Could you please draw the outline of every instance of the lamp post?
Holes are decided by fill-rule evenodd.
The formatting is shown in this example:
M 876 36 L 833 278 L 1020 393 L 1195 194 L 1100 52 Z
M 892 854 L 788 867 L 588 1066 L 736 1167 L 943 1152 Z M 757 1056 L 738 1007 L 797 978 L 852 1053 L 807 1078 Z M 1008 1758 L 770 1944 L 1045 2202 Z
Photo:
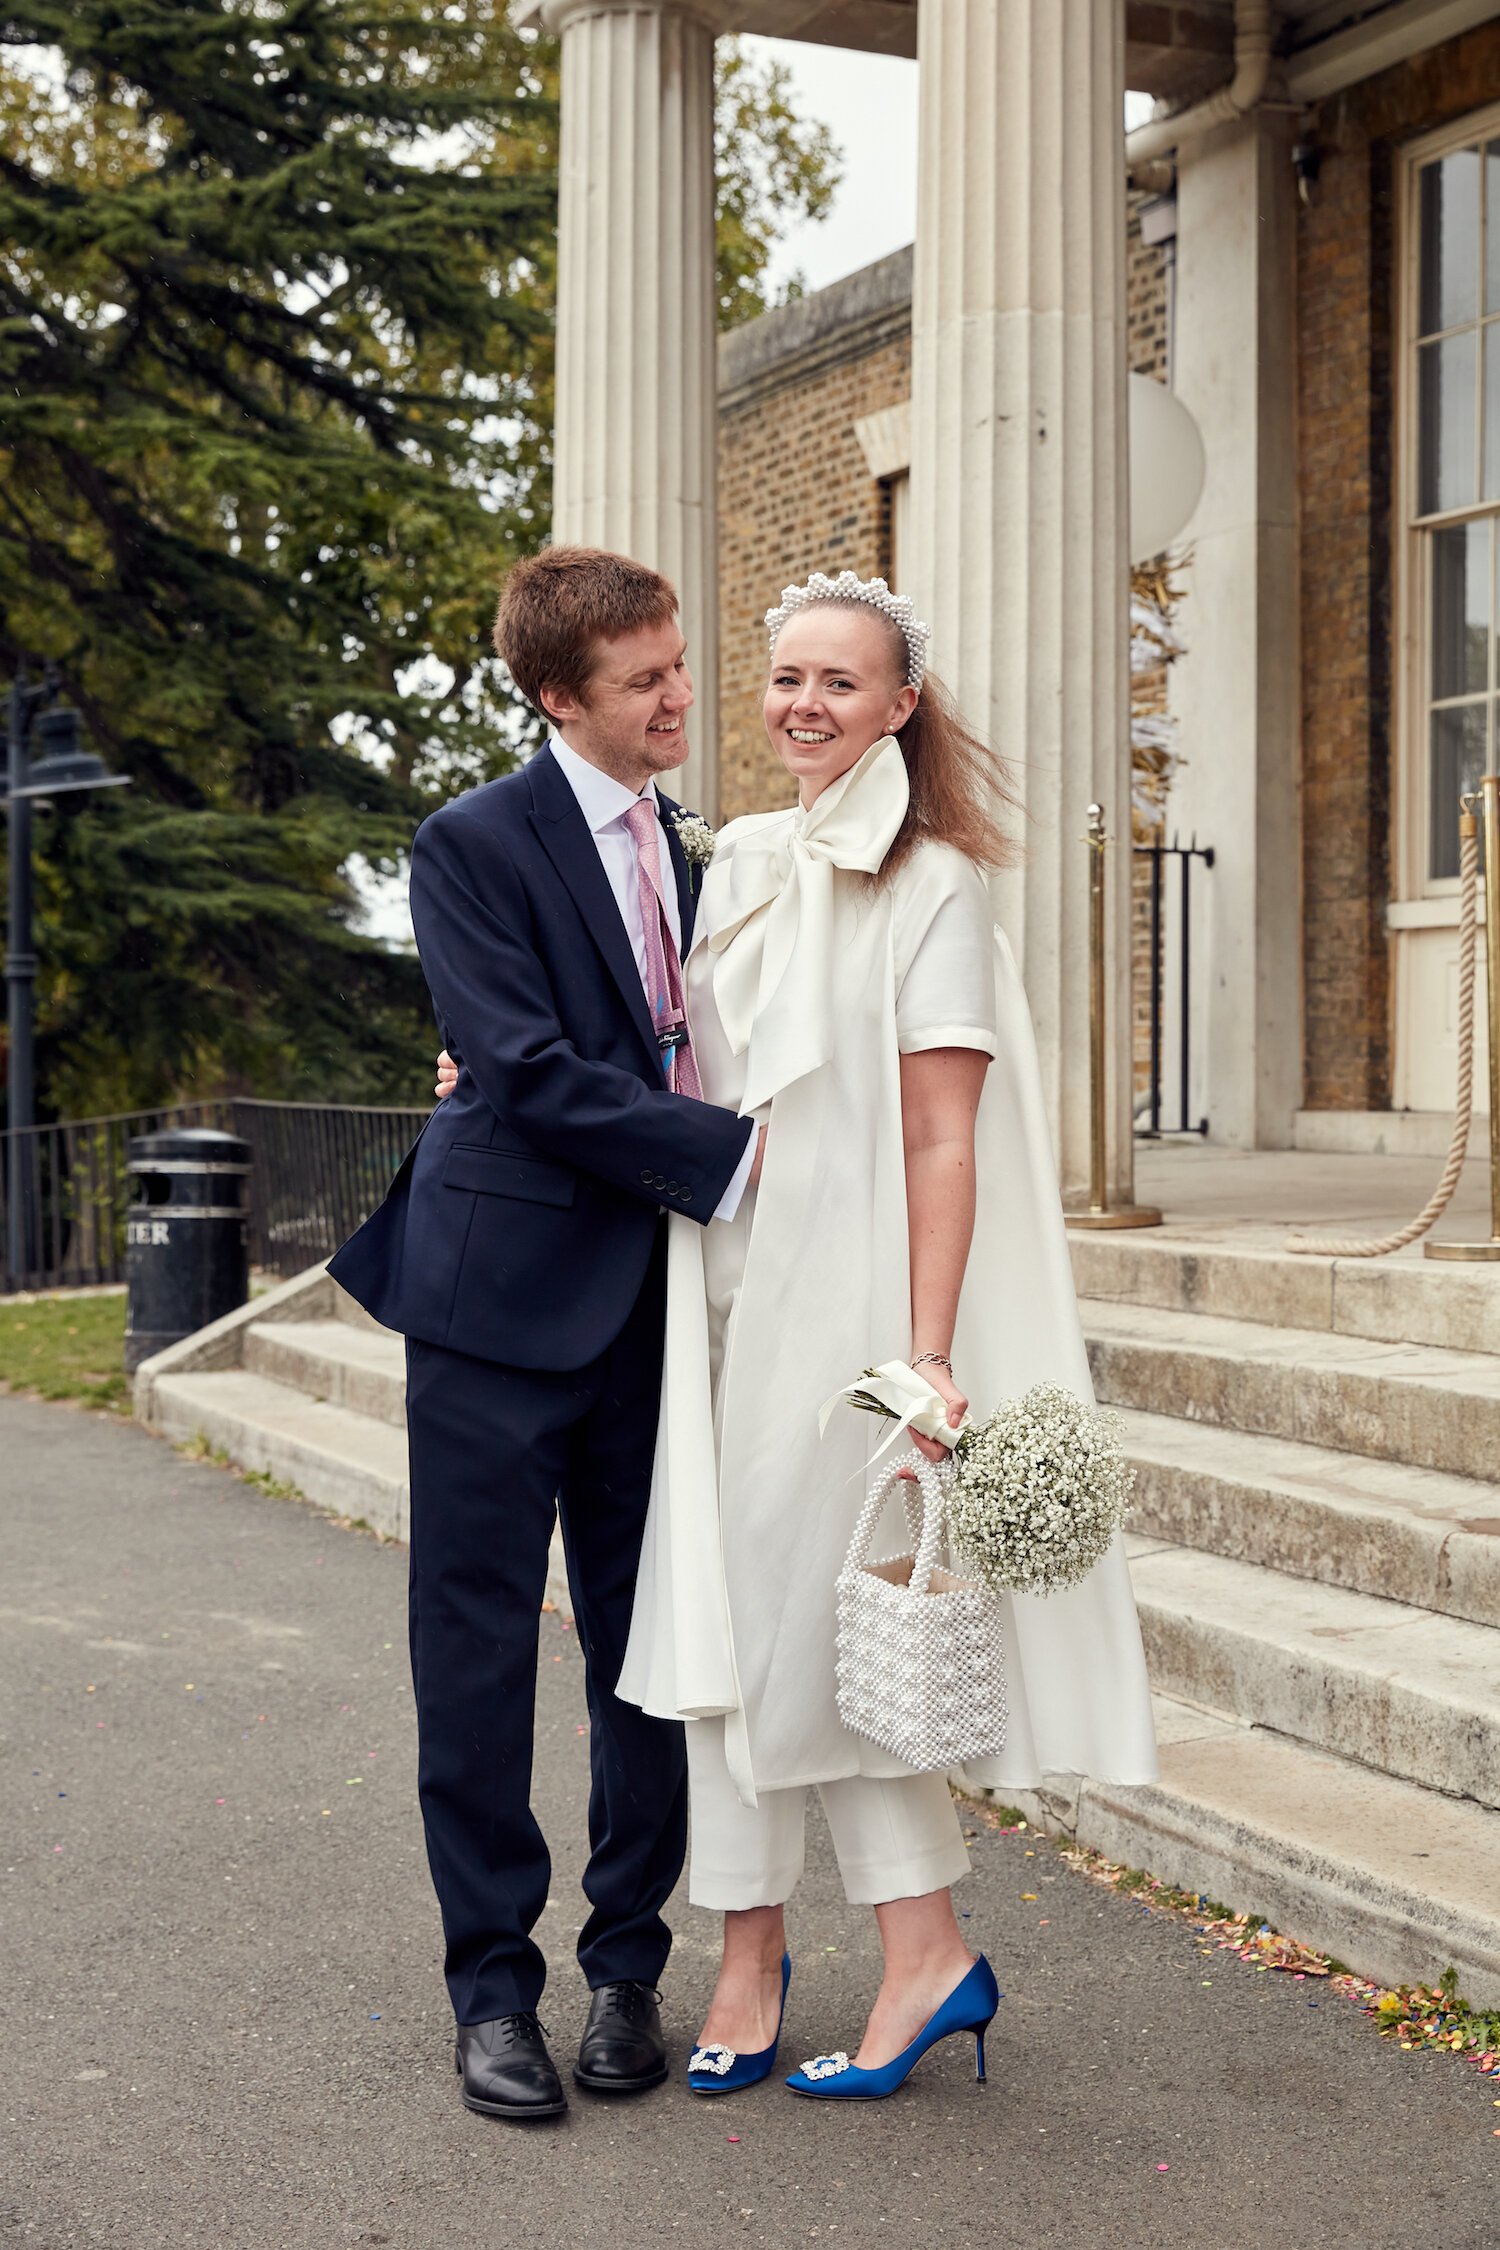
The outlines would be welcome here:
M 100 758 L 81 749 L 79 712 L 57 703 L 58 682 L 50 665 L 43 680 L 32 682 L 19 667 L 9 697 L 7 766 L 0 797 L 8 816 L 8 924 L 5 963 L 8 1023 L 6 1217 L 6 1271 L 11 1286 L 20 1286 L 31 1269 L 34 1240 L 33 1181 L 25 1135 L 34 1122 L 33 1034 L 36 957 L 33 947 L 32 807 L 35 801 L 96 788 L 128 785 L 129 777 L 110 774 Z M 33 725 L 40 741 L 37 757 L 30 756 Z

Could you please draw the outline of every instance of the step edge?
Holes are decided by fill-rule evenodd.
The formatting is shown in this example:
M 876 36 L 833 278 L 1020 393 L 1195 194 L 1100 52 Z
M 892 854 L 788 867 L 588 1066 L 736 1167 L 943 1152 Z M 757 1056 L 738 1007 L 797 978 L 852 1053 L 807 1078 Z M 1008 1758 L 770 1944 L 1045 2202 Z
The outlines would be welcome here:
M 1288 1456 L 1306 1463 L 1300 1474 L 1334 1473 L 1352 1458 L 1366 1464 L 1381 1480 L 1408 1485 L 1414 1472 L 1422 1479 L 1422 1487 L 1437 1493 L 1451 1487 L 1452 1497 L 1469 1511 L 1492 1512 L 1500 1520 L 1500 1488 L 1494 1480 L 1320 1444 L 1313 1440 L 1166 1414 L 1152 1408 L 1113 1404 L 1108 1410 L 1120 1416 L 1122 1449 L 1150 1459 L 1154 1465 L 1196 1474 L 1212 1474 L 1220 1480 L 1247 1486 L 1250 1477 L 1241 1468 L 1209 1469 L 1174 1448 L 1188 1432 L 1199 1438 L 1215 1432 L 1241 1440 L 1248 1448 L 1267 1453 L 1265 1483 L 1269 1487 L 1283 1480 L 1290 1491 L 1298 1482 L 1298 1469 L 1285 1465 Z M 1420 1520 L 1437 1522 L 1447 1519 L 1423 1515 Z
M 367 1476 L 395 1490 L 406 1491 L 409 1480 L 318 1442 L 316 1438 L 278 1429 L 255 1412 L 250 1402 L 238 1405 L 232 1395 L 228 1400 L 205 1400 L 199 1392 L 183 1392 L 183 1383 L 223 1380 L 222 1374 L 210 1374 L 165 1379 L 158 1388 L 157 1418 L 151 1426 L 164 1436 L 181 1436 L 183 1422 L 205 1411 L 261 1435 L 273 1436 L 278 1444 L 304 1453 L 312 1460 L 323 1461 L 347 1474 Z M 227 1370 L 222 1373 L 279 1391 L 302 1412 L 315 1406 L 331 1422 L 330 1435 L 339 1435 L 340 1424 L 358 1435 L 391 1427 L 329 1401 L 314 1401 L 305 1393 L 243 1370 Z M 162 1406 L 179 1408 L 181 1418 L 173 1429 L 161 1411 Z
M 1381 1361 L 1394 1351 L 1419 1354 L 1433 1365 L 1407 1370 L 1387 1369 L 1382 1379 L 1406 1384 L 1439 1383 L 1447 1391 L 1458 1387 L 1463 1375 L 1487 1373 L 1500 1383 L 1500 1354 L 1399 1339 L 1366 1337 L 1341 1331 L 1313 1331 L 1288 1324 L 1242 1321 L 1173 1308 L 1127 1305 L 1118 1301 L 1089 1298 L 1078 1300 L 1086 1343 L 1105 1350 L 1119 1348 L 1160 1355 L 1171 1353 L 1253 1362 L 1261 1359 L 1256 1347 L 1273 1338 L 1280 1347 L 1295 1346 L 1311 1334 L 1324 1335 L 1355 1364 L 1339 1365 L 1332 1354 L 1326 1363 L 1330 1373 L 1382 1380 Z M 1092 1316 L 1100 1309 L 1131 1315 L 1138 1323 L 1133 1333 L 1124 1333 L 1108 1321 L 1095 1322 Z M 1203 1333 L 1191 1336 L 1152 1334 L 1153 1320 L 1189 1323 Z M 1268 1355 L 1263 1363 L 1300 1372 L 1309 1363 Z
M 1500 2007 L 1500 1916 L 1448 1902 L 1403 1885 L 1373 1863 L 1336 1857 L 1311 1839 L 1229 1811 L 1168 1778 L 1135 1788 L 1064 1775 L 1046 1777 L 1040 1790 L 972 1790 L 982 1800 L 1016 1806 L 1039 1828 L 1128 1866 L 1141 1866 L 1158 1879 L 1229 1904 L 1236 1912 L 1265 1912 L 1275 1928 L 1345 1962 L 1371 1982 L 1436 1984 L 1445 1968 L 1456 1966 L 1465 1995 L 1475 2007 Z M 1407 1780 L 1373 1773 L 1374 1779 L 1408 1795 L 1416 1811 L 1434 1794 Z M 1324 1763 L 1336 1754 L 1291 1742 L 1293 1753 Z M 1500 1813 L 1475 1808 L 1495 1823 L 1500 1838 Z

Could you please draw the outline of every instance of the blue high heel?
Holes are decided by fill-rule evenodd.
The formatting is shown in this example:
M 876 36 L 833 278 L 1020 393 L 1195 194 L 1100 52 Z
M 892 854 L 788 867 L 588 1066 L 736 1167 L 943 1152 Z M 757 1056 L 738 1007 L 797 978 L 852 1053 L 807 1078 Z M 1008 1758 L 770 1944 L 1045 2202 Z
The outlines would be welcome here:
M 768 2048 L 752 2054 L 741 2054 L 722 2044 L 714 2043 L 696 2048 L 690 2058 L 688 2084 L 693 2093 L 715 2096 L 740 2090 L 768 2078 L 774 2068 L 791 1974 L 790 1956 L 784 1953 L 781 1968 L 782 1980 L 780 2008 L 776 2035 Z
M 987 1958 L 981 1955 L 912 2041 L 892 2062 L 873 2070 L 856 2067 L 842 2051 L 806 2062 L 785 2081 L 792 2093 L 817 2098 L 880 2099 L 901 2087 L 919 2060 L 936 2043 L 955 2032 L 972 2031 L 976 2038 L 976 2078 L 985 2082 L 985 2035 L 1002 1996 Z

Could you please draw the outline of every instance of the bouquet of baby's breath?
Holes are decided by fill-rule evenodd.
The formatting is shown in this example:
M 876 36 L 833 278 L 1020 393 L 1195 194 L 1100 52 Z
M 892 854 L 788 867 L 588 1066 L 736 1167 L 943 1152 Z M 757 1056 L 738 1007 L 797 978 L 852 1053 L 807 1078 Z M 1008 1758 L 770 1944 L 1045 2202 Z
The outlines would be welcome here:
M 1042 1595 L 1078 1583 L 1099 1562 L 1127 1518 L 1134 1473 L 1121 1454 L 1118 1417 L 1090 1406 L 1058 1384 L 1044 1383 L 1000 1407 L 986 1422 L 960 1433 L 948 1514 L 954 1540 L 977 1575 L 993 1586 Z
M 951 1442 L 953 1462 L 947 1498 L 947 1520 L 955 1544 L 973 1573 L 994 1589 L 1044 1594 L 1079 1583 L 1100 1560 L 1127 1519 L 1133 1472 L 1121 1453 L 1118 1416 L 1099 1410 L 1056 1383 L 1042 1383 L 1002 1406 L 984 1423 L 965 1423 L 955 1436 L 940 1429 L 939 1394 L 932 1412 L 912 1412 L 913 1375 L 894 1364 L 870 1371 L 844 1394 L 850 1404 Z

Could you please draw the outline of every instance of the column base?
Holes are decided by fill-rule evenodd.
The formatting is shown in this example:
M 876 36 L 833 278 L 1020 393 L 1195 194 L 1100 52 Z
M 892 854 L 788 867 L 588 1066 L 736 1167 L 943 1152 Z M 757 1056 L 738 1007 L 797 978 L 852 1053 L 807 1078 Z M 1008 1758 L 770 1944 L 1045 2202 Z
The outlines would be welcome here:
M 1163 1214 L 1158 1208 L 1131 1204 L 1113 1209 L 1084 1208 L 1064 1211 L 1065 1224 L 1072 1229 L 1107 1230 L 1163 1225 Z

